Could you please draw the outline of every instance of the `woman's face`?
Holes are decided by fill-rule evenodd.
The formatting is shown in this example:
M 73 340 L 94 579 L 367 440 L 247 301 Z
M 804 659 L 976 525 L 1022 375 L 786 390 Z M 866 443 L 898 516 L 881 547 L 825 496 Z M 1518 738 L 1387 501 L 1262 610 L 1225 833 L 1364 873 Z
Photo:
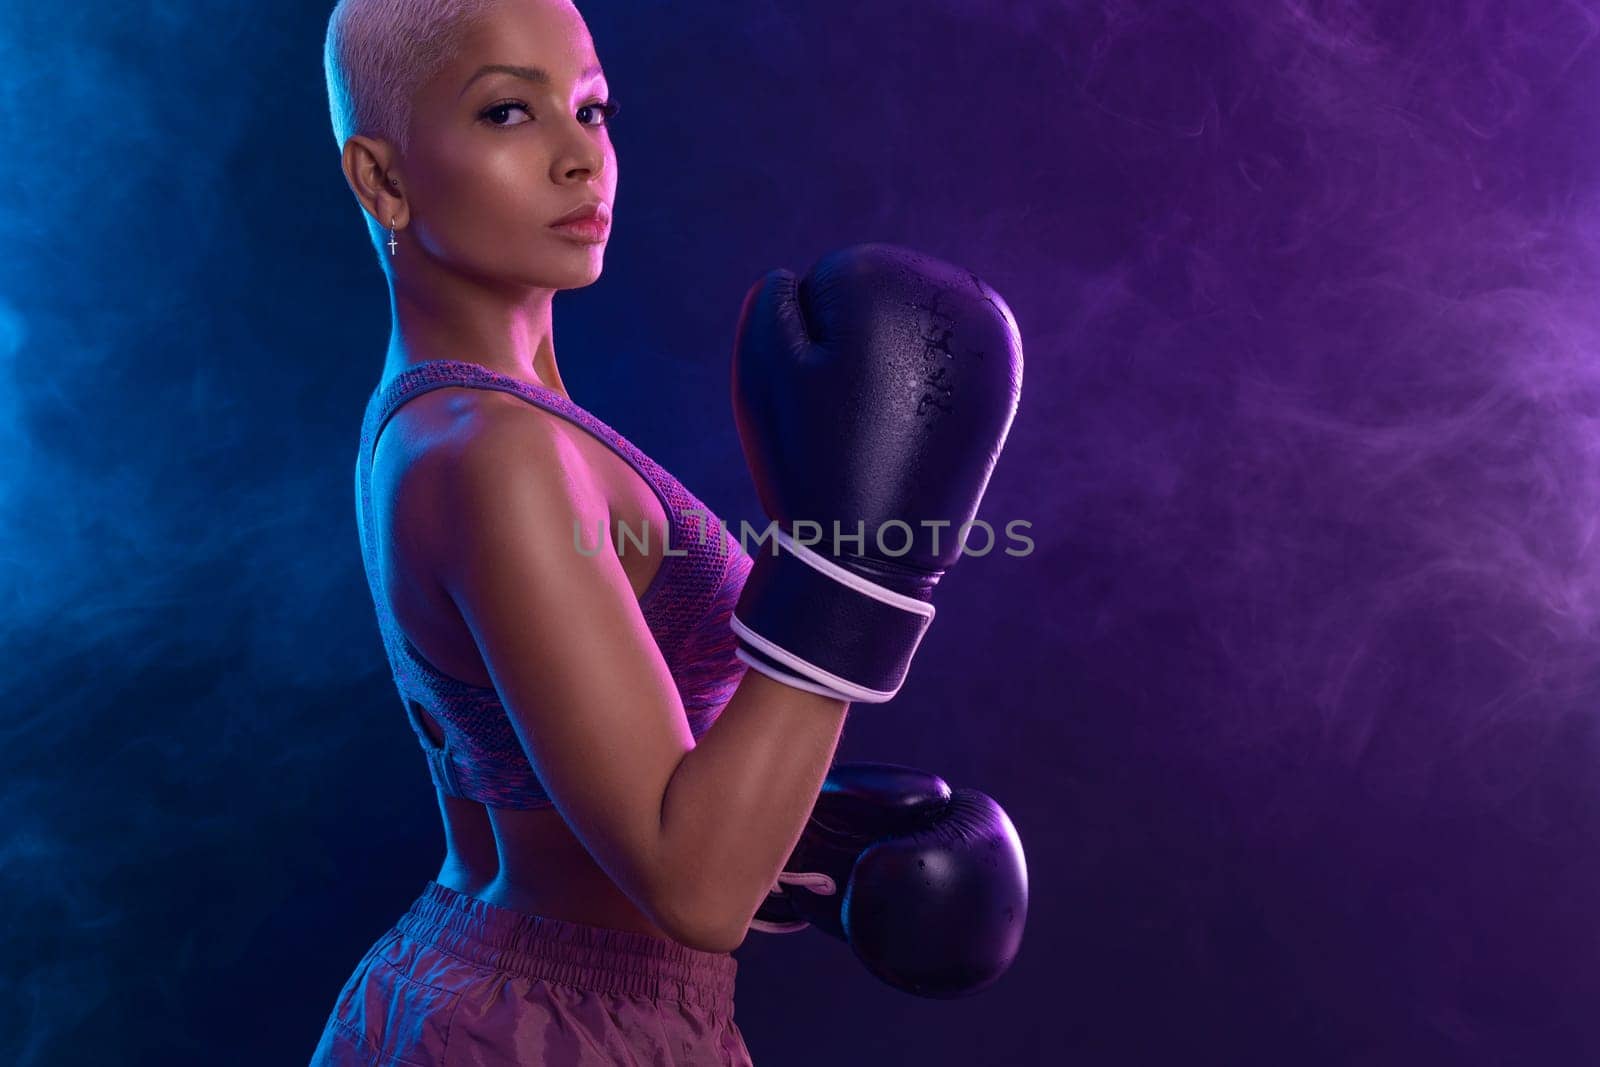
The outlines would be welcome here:
M 412 235 L 436 258 L 464 273 L 515 286 L 569 289 L 594 283 L 601 271 L 617 179 L 616 158 L 606 124 L 607 88 L 586 26 L 576 9 L 562 0 L 508 0 L 473 30 L 454 60 L 416 94 L 410 148 L 399 170 L 410 207 Z M 605 224 L 597 241 L 552 228 L 552 222 L 595 200 Z M 519 68 L 520 72 L 492 69 L 496 64 Z

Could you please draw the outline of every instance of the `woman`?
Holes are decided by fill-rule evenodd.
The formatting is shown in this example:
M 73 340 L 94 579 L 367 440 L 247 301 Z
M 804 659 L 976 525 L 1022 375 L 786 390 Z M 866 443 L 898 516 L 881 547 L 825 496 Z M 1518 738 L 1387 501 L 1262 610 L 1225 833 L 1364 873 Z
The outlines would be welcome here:
M 382 377 L 369 407 L 357 469 L 358 511 L 369 580 L 402 697 L 432 767 L 448 845 L 442 868 L 404 918 L 373 945 L 339 996 L 313 1063 L 438 1062 L 446 1043 L 462 1061 L 508 1063 L 751 1062 L 733 1018 L 733 948 L 797 838 L 833 756 L 848 702 L 779 683 L 738 661 L 726 619 L 751 563 L 729 536 L 697 538 L 703 504 L 567 396 L 553 350 L 552 295 L 597 280 L 618 179 L 605 80 L 581 14 L 562 0 L 343 0 L 330 20 L 326 58 L 335 129 L 348 182 L 370 219 L 390 285 L 394 324 Z M 591 550 L 596 526 L 651 534 L 599 552 L 574 550 L 575 526 Z M 698 845 L 729 808 L 742 817 L 711 851 Z M 739 909 L 710 890 L 744 887 Z M 710 858 L 721 864 L 716 887 L 700 876 Z M 574 215 L 593 219 L 585 225 L 551 225 Z
M 442 868 L 402 918 L 371 947 L 337 997 L 313 1064 L 750 1063 L 733 1015 L 734 949 L 770 892 L 778 895 L 835 751 L 848 704 L 891 699 L 932 616 L 931 591 L 960 550 L 949 532 L 895 551 L 838 530 L 837 517 L 866 518 L 870 530 L 924 515 L 949 528 L 973 517 L 1015 409 L 1022 367 L 1015 323 L 999 297 L 970 273 L 890 246 L 861 246 L 830 255 L 803 280 L 773 271 L 747 297 L 735 354 L 735 419 L 766 510 L 786 520 L 835 520 L 834 545 L 813 549 L 778 532 L 771 553 L 754 560 L 678 481 L 565 394 L 552 345 L 551 297 L 598 279 L 618 180 L 605 79 L 581 15 L 566 0 L 343 0 L 332 16 L 325 54 L 335 130 L 348 183 L 366 212 L 390 285 L 394 322 L 385 369 L 366 409 L 356 470 L 358 523 L 367 575 L 398 689 L 437 788 L 448 850 Z M 863 826 L 882 815 L 861 803 Z

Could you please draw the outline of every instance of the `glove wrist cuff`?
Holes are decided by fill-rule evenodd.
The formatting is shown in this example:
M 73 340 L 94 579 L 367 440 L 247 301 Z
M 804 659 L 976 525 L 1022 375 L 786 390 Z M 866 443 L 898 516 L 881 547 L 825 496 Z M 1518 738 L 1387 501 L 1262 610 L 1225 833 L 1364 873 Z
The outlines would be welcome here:
M 757 554 L 729 624 L 745 647 L 738 654 L 741 661 L 788 684 L 797 684 L 781 671 L 815 684 L 797 686 L 859 703 L 883 703 L 895 697 L 935 610 L 932 604 L 883 587 L 796 542 L 779 530 L 774 539 L 775 554 Z

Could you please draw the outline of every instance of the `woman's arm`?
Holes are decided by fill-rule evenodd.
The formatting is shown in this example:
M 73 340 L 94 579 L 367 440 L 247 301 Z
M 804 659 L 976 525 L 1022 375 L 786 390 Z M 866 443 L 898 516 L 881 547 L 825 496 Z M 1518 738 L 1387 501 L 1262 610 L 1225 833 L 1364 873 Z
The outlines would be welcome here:
M 756 670 L 748 670 L 717 720 L 679 761 L 662 804 L 662 829 L 670 861 L 677 864 L 674 880 L 687 886 L 699 905 L 705 943 L 713 951 L 730 951 L 743 941 L 750 923 L 801 837 L 830 767 L 849 703 L 787 686 Z
M 607 502 L 566 431 L 535 409 L 489 404 L 479 427 L 415 467 L 438 502 L 438 579 L 462 612 L 525 751 L 557 808 L 599 865 L 655 924 L 681 943 L 712 952 L 735 948 L 800 836 L 833 757 L 848 703 L 786 686 L 750 670 L 715 724 L 695 744 L 671 675 L 643 619 L 621 563 L 609 547 L 585 556 L 573 544 L 575 522 L 591 546 L 597 522 L 612 528 Z

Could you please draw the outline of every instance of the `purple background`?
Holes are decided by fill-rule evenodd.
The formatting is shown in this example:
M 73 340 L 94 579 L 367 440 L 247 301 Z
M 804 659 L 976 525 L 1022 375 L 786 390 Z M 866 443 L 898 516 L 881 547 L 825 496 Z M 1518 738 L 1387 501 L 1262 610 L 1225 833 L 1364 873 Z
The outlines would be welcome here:
M 742 948 L 737 1020 L 760 1064 L 1587 1064 L 1600 1061 L 1600 802 L 1595 704 L 1600 613 L 1599 7 L 1578 2 L 1042 2 L 582 3 L 618 101 L 619 201 L 604 277 L 557 302 L 557 350 L 571 394 L 666 465 L 722 515 L 759 520 L 726 399 L 733 318 L 750 281 L 858 240 L 904 243 L 978 271 L 1016 311 L 1028 356 L 1022 405 L 980 517 L 1033 522 L 1034 555 L 965 560 L 941 586 L 940 615 L 898 700 L 851 714 L 839 758 L 902 761 L 988 791 L 1009 811 L 1027 848 L 1034 896 L 1022 955 L 1001 983 L 970 1001 L 926 1002 L 881 987 L 824 936 L 751 937 Z M 387 343 L 388 303 L 329 132 L 319 54 L 329 5 L 202 2 L 125 7 L 96 2 L 0 9 L 0 234 L 0 605 L 0 789 L 5 790 L 0 1058 L 9 1063 L 304 1063 L 349 968 L 436 871 L 443 844 L 423 762 L 391 688 L 360 566 L 349 487 L 359 416 Z

